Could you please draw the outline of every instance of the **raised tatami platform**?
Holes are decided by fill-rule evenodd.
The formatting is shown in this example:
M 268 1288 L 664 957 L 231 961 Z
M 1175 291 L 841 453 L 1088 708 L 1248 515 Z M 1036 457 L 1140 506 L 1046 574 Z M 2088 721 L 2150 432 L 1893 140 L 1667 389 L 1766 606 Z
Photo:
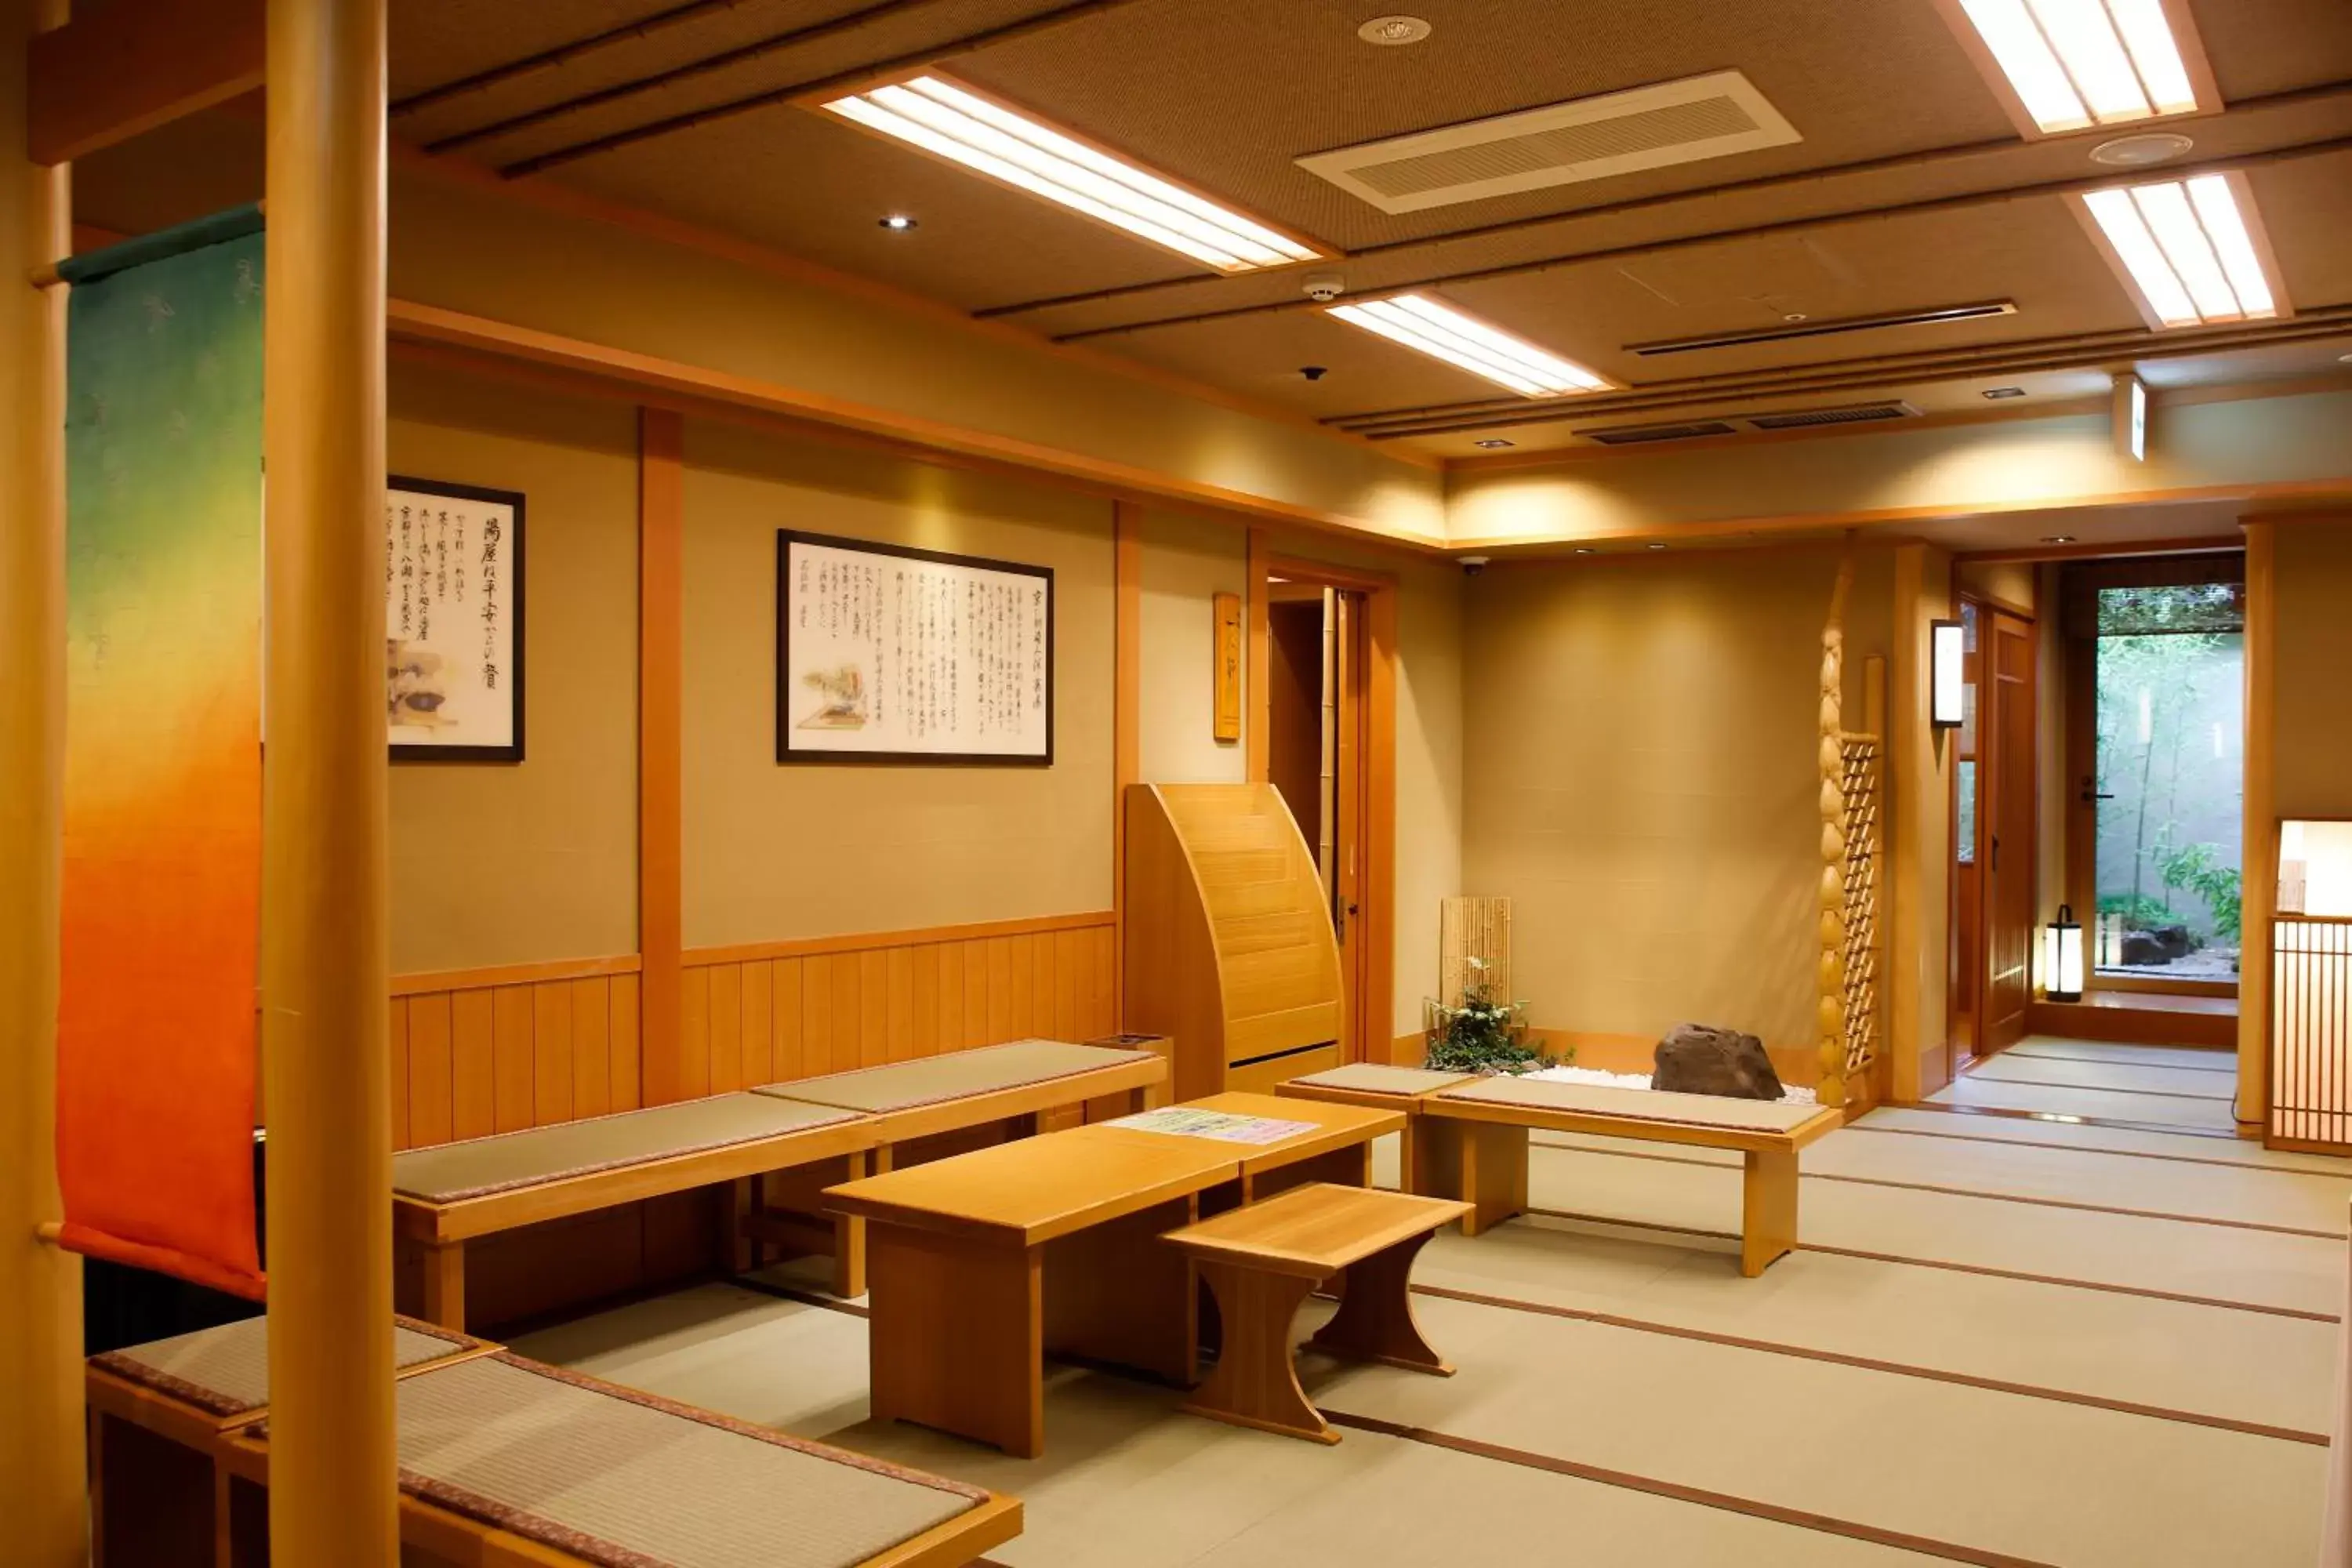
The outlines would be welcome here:
M 1026 1533 L 989 1554 L 1009 1565 L 1258 1568 L 1286 1563 L 1549 1562 L 1571 1541 L 1579 1562 L 1675 1567 L 1874 1568 L 1936 1561 L 2075 1568 L 2305 1568 L 2316 1546 L 2352 1166 L 2197 1134 L 1892 1109 L 1825 1137 L 1805 1155 L 1803 1244 L 1759 1280 L 1741 1280 L 1736 1268 L 1737 1155 L 1538 1131 L 1531 1158 L 1531 1215 L 1473 1240 L 1442 1234 L 1421 1254 L 1415 1310 L 1459 1372 L 1452 1380 L 1303 1358 L 1301 1381 L 1347 1439 L 1330 1450 L 1182 1417 L 1178 1392 L 1076 1367 L 1048 1368 L 1049 1457 L 1025 1463 L 920 1429 L 865 1421 L 865 1325 L 856 1309 L 715 1285 L 534 1335 L 524 1352 L 1024 1498 Z M 2075 1092 L 2116 1093 L 2148 1070 L 2201 1070 L 2229 1058 L 2048 1041 L 2012 1059 L 2038 1073 L 2063 1061 Z M 1966 1458 L 1967 1485 L 1943 1485 L 1916 1463 L 1920 1451 Z

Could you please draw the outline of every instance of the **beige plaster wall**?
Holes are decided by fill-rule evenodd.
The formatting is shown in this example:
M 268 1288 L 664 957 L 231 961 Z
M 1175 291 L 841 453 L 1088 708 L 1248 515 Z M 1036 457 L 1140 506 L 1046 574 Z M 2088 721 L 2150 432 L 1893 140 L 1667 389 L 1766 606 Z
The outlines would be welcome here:
M 1816 726 L 1820 640 L 1839 557 L 1832 549 L 1495 565 L 1471 583 L 1464 598 L 1464 892 L 1513 899 L 1514 984 L 1539 1026 L 1653 1037 L 1685 1019 L 1740 1027 L 1778 1047 L 1802 1047 L 1812 1033 L 1819 834 Z M 1863 661 L 1887 649 L 1889 556 L 1870 550 L 1862 553 L 1847 627 L 1850 727 L 1860 728 Z
M 1245 777 L 1247 757 L 1242 742 L 1220 742 L 1213 737 L 1213 595 L 1221 592 L 1247 596 L 1247 529 L 1231 521 L 1180 512 L 1148 510 L 1141 522 L 1139 721 L 1139 730 L 1140 778 L 1147 783 L 1238 783 Z M 1244 672 L 1244 712 L 1250 699 Z
M 2352 519 L 2283 519 L 2274 528 L 2276 616 L 2275 807 L 2280 817 L 2352 817 Z
M 388 467 L 396 473 L 525 492 L 525 758 L 520 764 L 401 763 L 390 771 L 392 952 L 396 974 L 635 952 L 636 453 L 634 411 L 622 404 L 570 400 L 395 362 L 389 375 Z
M 684 940 L 688 948 L 1105 910 L 1111 902 L 1113 615 L 1111 506 L 1064 491 L 722 425 L 694 422 L 688 426 L 684 605 Z M 1053 766 L 797 765 L 774 761 L 775 531 L 783 527 L 1045 565 L 1055 569 L 1055 747 Z

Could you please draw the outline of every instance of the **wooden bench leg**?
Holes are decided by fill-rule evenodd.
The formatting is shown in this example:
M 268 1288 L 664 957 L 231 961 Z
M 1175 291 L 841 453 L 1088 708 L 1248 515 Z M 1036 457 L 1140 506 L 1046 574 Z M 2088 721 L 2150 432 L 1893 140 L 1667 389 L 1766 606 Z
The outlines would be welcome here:
M 870 1405 L 876 1421 L 908 1420 L 992 1445 L 1015 1458 L 1034 1458 L 1043 1452 L 1043 1339 L 1042 1250 L 927 1232 L 895 1225 L 868 1224 Z
M 1527 1205 L 1528 1163 L 1528 1131 L 1525 1127 L 1462 1119 L 1432 1117 L 1423 1121 L 1423 1158 L 1428 1195 L 1459 1199 L 1474 1205 L 1461 1222 L 1465 1237 L 1474 1237 L 1524 1211 Z
M 719 1242 L 721 1268 L 730 1276 L 744 1274 L 752 1268 L 752 1240 L 747 1230 L 747 1222 L 759 1208 L 753 1179 L 746 1177 L 729 1183 L 720 1195 L 721 1209 Z
M 845 1299 L 854 1299 L 867 1294 L 866 1222 L 860 1217 L 838 1214 L 835 1218 L 833 1294 Z M 858 1152 L 845 1155 L 846 1181 L 860 1180 L 870 1174 L 886 1173 L 890 1168 L 889 1150 L 887 1145 L 871 1152 Z
M 423 1318 L 436 1325 L 461 1332 L 466 1330 L 465 1241 L 441 1242 L 423 1245 Z
M 1339 1310 L 1307 1342 L 1308 1348 L 1352 1360 L 1370 1361 L 1442 1375 L 1452 1376 L 1454 1369 L 1437 1353 L 1422 1333 L 1412 1310 L 1409 1285 L 1413 1261 L 1433 1233 L 1426 1233 L 1360 1260 L 1346 1270 Z
M 1202 1259 L 1198 1268 L 1214 1295 L 1223 1328 L 1220 1355 L 1211 1374 L 1182 1408 L 1223 1422 L 1328 1444 L 1340 1440 L 1299 1386 L 1291 1352 L 1293 1326 L 1298 1309 L 1318 1283 L 1315 1279 Z
M 1798 1239 L 1799 1174 L 1797 1154 L 1792 1151 L 1749 1151 L 1745 1157 L 1741 1266 L 1743 1277 L 1759 1277 L 1768 1266 L 1794 1247 Z

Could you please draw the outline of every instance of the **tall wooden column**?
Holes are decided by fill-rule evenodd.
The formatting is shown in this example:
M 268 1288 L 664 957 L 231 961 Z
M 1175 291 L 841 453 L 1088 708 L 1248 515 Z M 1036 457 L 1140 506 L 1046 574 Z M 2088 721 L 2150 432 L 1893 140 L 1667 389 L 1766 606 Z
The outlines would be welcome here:
M 268 0 L 266 353 L 268 634 L 261 963 L 268 1152 L 272 1559 L 291 1568 L 392 1568 L 397 1560 L 392 1337 L 383 572 L 386 87 L 385 0 Z
M 2250 517 L 2242 522 L 2245 540 L 2244 729 L 2242 860 L 2242 942 L 2239 985 L 2237 1121 L 2242 1136 L 2259 1136 L 2267 1126 L 2270 1104 L 2271 1024 L 2278 850 L 2275 776 L 2277 688 L 2275 521 Z
M 35 289 L 27 275 L 67 254 L 70 218 L 68 169 L 32 165 L 26 149 L 26 44 L 35 29 L 64 21 L 62 0 L 0 0 L 0 1514 L 8 1560 L 35 1568 L 64 1568 L 86 1560 L 79 1259 L 36 1239 L 36 1227 L 60 1216 L 55 1158 L 55 1024 L 58 998 L 64 661 L 63 288 Z

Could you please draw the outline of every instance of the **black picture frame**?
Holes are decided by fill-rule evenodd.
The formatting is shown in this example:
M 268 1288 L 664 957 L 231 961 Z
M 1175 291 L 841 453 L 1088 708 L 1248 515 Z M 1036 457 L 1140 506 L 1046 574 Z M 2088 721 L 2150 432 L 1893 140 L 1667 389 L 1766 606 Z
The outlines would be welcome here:
M 512 656 L 509 687 L 512 718 L 510 743 L 499 747 L 435 743 L 388 742 L 390 761 L 398 763 L 520 763 L 525 761 L 527 679 L 527 501 L 524 492 L 388 473 L 385 489 L 509 506 L 513 511 L 506 558 Z
M 1056 747 L 1056 625 L 1055 572 L 1050 567 L 789 529 L 777 530 L 774 616 L 776 632 L 773 703 L 776 761 L 780 765 L 835 764 L 894 766 L 984 766 L 1051 768 Z M 1045 743 L 1042 755 L 898 751 L 793 751 L 787 698 L 791 666 L 791 629 L 788 613 L 791 548 L 794 543 L 978 569 L 1040 579 L 1045 583 Z

